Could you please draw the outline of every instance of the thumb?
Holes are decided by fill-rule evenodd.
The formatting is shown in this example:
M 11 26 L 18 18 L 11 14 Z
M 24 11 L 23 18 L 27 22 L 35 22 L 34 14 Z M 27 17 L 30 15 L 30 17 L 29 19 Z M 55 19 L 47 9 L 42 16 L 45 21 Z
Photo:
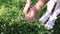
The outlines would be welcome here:
M 26 15 L 29 11 L 30 9 L 31 0 L 27 0 L 26 4 L 23 11 Z
M 30 11 L 30 8 L 26 9 L 22 11 L 26 14 L 25 15 Z

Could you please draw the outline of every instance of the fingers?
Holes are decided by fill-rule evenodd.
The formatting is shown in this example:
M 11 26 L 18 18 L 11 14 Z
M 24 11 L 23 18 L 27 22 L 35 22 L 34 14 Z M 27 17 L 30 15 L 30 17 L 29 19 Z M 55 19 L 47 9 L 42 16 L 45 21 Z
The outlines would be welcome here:
M 34 12 L 32 11 L 30 11 L 25 17 L 25 19 L 31 22 L 35 21 L 36 20 L 36 16 Z
M 34 20 L 32 17 L 28 16 L 26 16 L 25 19 L 31 22 L 35 21 Z
M 27 0 L 26 4 L 23 11 L 25 14 L 25 16 L 30 9 L 31 0 Z

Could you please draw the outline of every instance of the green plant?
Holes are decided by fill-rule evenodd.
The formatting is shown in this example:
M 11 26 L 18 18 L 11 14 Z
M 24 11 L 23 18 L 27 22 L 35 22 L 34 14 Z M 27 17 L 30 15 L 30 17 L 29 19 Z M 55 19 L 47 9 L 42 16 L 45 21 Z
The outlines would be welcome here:
M 23 9 L 25 5 L 26 1 L 27 0 L 0 0 L 0 34 L 59 34 L 60 32 L 59 28 L 60 29 L 59 25 L 60 26 L 59 20 L 60 22 L 60 16 L 58 16 L 58 18 L 56 22 L 56 24 L 52 30 L 50 31 L 44 29 L 44 26 L 41 26 L 38 21 L 37 19 L 36 21 L 32 23 L 25 20 L 24 17 Z M 39 18 L 45 13 L 46 9 L 46 7 L 41 9 L 41 14 L 40 12 Z M 31 8 L 36 2 L 37 2 L 37 0 L 35 1 L 36 0 L 32 0 Z M 33 2 L 34 2 L 34 3 L 33 4 Z

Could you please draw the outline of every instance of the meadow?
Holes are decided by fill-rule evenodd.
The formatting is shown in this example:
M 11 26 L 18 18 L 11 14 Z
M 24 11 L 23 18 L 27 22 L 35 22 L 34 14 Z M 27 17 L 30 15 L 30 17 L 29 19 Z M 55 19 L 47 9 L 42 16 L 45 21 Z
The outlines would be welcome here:
M 42 8 L 39 14 L 39 16 L 37 20 L 35 22 L 30 22 L 24 19 L 25 16 L 23 12 L 24 7 L 26 3 L 26 0 L 0 0 L 0 34 L 60 34 L 60 16 L 58 14 L 58 19 L 56 21 L 54 28 L 51 30 L 46 30 L 43 25 L 40 25 L 39 20 L 38 20 L 46 11 L 47 7 L 46 5 Z M 35 5 L 34 4 L 39 0 L 32 0 L 31 7 Z

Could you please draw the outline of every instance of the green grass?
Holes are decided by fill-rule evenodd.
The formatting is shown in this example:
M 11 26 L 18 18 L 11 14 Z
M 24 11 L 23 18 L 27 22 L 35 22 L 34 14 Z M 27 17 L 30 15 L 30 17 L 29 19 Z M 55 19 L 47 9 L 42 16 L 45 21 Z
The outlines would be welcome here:
M 0 34 L 60 34 L 60 16 L 58 16 L 58 20 L 57 18 L 55 25 L 53 29 L 49 31 L 47 30 L 45 30 L 44 26 L 40 25 L 40 24 L 38 20 L 38 19 L 34 22 L 29 22 L 24 19 L 24 15 L 23 11 L 24 5 L 25 7 L 26 0 L 0 0 Z M 44 14 L 46 10 L 46 6 L 42 8 L 40 14 L 39 13 L 39 18 Z M 32 0 L 31 8 L 35 3 L 39 0 L 34 1 L 36 0 Z

